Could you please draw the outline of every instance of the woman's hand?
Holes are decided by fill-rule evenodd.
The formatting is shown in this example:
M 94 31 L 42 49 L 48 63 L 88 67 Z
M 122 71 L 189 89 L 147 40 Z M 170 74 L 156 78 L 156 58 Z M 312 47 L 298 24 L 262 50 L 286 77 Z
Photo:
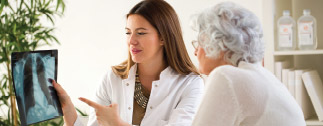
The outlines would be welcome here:
M 64 121 L 66 126 L 73 126 L 77 118 L 77 114 L 73 104 L 70 98 L 64 89 L 59 84 L 55 82 L 55 80 L 50 79 L 50 80 L 52 83 L 54 87 L 55 88 L 60 101 L 64 117 Z
M 122 121 L 119 115 L 118 109 L 118 105 L 116 104 L 111 104 L 108 106 L 101 105 L 94 102 L 85 98 L 80 97 L 79 99 L 95 109 L 97 120 L 99 125 L 102 126 L 130 126 L 130 124 L 125 123 L 127 122 Z

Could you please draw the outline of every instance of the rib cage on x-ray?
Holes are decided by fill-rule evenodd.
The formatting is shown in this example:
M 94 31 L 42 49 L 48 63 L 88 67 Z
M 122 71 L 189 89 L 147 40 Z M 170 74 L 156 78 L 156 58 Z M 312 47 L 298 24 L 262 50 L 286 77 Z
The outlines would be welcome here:
M 36 55 L 29 55 L 27 58 L 27 59 L 24 66 L 24 79 L 23 83 L 24 87 L 24 95 L 26 100 L 28 100 L 28 102 L 26 102 L 25 107 L 26 113 L 28 113 L 29 108 L 35 106 L 34 91 L 34 84 L 39 84 L 43 93 L 45 94 L 47 101 L 49 105 L 54 105 L 52 101 L 52 98 L 50 98 L 50 93 L 48 89 L 47 80 L 45 74 L 46 73 L 45 69 L 45 65 L 41 57 Z M 35 79 L 39 82 L 34 82 L 35 80 L 29 78 L 35 78 L 32 76 L 35 76 L 35 72 L 32 71 L 34 67 L 34 69 L 36 68 L 37 79 Z
M 26 125 L 54 118 L 63 115 L 57 98 L 56 93 L 53 89 L 52 84 L 48 80 L 49 78 L 56 79 L 56 72 L 57 60 L 55 56 L 47 51 L 47 53 L 18 53 L 12 55 L 12 69 L 15 91 L 20 115 L 21 125 Z M 57 50 L 56 53 L 57 56 Z

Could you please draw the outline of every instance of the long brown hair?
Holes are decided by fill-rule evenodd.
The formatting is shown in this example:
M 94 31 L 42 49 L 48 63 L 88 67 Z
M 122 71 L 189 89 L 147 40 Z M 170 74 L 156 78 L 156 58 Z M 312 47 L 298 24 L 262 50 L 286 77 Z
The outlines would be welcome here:
M 164 40 L 164 57 L 168 65 L 178 73 L 186 75 L 192 72 L 198 74 L 196 68 L 190 59 L 185 46 L 182 34 L 182 32 L 178 17 L 175 11 L 168 3 L 163 0 L 143 0 L 132 8 L 127 15 L 127 17 L 132 14 L 137 14 L 143 16 L 158 32 L 162 40 Z M 128 59 L 120 64 L 112 67 L 112 70 L 123 79 L 127 78 L 129 73 L 130 68 L 135 64 L 132 60 L 130 52 L 128 54 Z

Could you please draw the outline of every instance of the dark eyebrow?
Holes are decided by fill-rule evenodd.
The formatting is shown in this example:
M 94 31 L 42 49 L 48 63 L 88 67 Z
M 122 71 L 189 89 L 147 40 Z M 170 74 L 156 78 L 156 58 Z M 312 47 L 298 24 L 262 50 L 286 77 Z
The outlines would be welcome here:
M 145 28 L 139 27 L 141 28 L 137 28 L 136 31 L 139 30 L 148 30 Z
M 136 31 L 141 30 L 148 30 L 146 28 L 140 27 L 141 28 L 136 28 Z M 125 28 L 127 30 L 131 30 L 129 28 Z

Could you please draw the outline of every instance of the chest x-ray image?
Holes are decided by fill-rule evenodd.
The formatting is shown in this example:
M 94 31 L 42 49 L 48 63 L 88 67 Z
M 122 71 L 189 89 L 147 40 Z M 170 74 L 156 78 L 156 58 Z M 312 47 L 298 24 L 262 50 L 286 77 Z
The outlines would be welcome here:
M 57 50 L 43 50 L 41 51 L 19 52 L 12 53 L 12 71 L 14 87 L 22 126 L 28 125 L 51 119 L 58 117 L 63 115 L 59 101 L 55 90 L 52 84 L 48 79 L 53 79 L 57 80 Z

